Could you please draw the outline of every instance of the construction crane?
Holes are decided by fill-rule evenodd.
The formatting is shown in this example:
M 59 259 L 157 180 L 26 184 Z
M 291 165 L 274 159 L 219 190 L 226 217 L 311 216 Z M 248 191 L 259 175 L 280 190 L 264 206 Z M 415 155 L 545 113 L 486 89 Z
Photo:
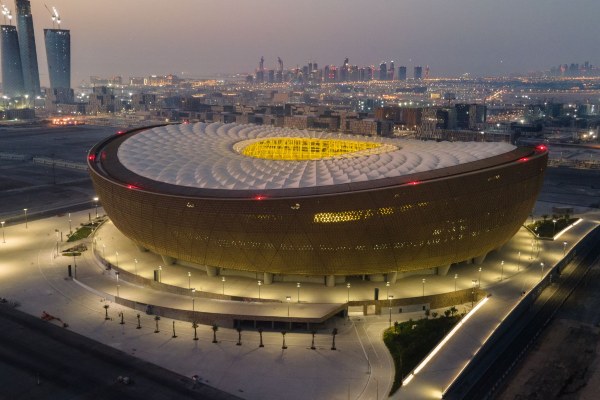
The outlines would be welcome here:
M 3 16 L 5 25 L 7 22 L 7 18 L 9 24 L 12 25 L 12 15 L 10 11 L 7 6 L 0 2 L 0 4 L 2 11 Z
M 59 29 L 60 29 L 61 20 L 58 11 L 53 5 L 52 10 L 45 4 L 44 5 L 46 9 L 47 9 L 51 16 L 53 23 L 53 29 L 57 28 L 56 27 L 57 24 Z

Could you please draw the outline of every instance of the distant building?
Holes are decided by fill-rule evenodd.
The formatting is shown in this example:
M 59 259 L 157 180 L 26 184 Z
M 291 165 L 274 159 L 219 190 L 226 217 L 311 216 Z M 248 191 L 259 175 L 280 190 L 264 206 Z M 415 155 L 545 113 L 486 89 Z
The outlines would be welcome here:
M 1 56 L 2 76 L 3 92 L 5 96 L 12 97 L 16 97 L 21 96 L 25 93 L 24 88 L 23 73 L 19 45 L 18 34 L 15 26 L 7 25 L 0 25 L 1 39 L 0 38 L 1 47 Z
M 406 66 L 400 66 L 398 69 L 398 80 L 402 81 L 406 81 L 407 77 L 407 70 Z
M 71 88 L 71 58 L 70 31 L 61 29 L 44 29 L 44 35 L 50 83 L 50 88 Z
M 15 0 L 16 8 L 16 17 L 21 59 L 23 74 L 24 88 L 26 93 L 30 95 L 35 96 L 40 93 L 40 86 L 38 65 L 34 31 L 32 14 L 31 13 L 31 6 L 29 0 Z
M 387 80 L 387 64 L 384 62 L 383 61 L 380 65 L 379 72 L 379 79 L 382 80 Z
M 414 69 L 414 79 L 417 80 L 421 80 L 422 78 L 422 70 L 423 70 L 421 66 L 415 66 Z
M 475 104 L 464 104 L 460 103 L 455 105 L 456 113 L 456 124 L 458 129 L 478 129 L 481 125 L 485 124 L 487 111 L 487 107 L 485 105 Z

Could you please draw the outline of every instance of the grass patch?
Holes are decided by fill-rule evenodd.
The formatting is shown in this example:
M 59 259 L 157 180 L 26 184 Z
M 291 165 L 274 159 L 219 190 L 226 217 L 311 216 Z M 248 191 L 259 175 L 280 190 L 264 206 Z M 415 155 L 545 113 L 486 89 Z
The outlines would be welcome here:
M 427 356 L 427 355 L 460 320 L 463 316 L 453 315 L 456 309 L 454 307 L 452 312 L 446 311 L 444 316 L 438 318 L 424 319 L 413 321 L 412 319 L 408 321 L 400 323 L 394 323 L 394 326 L 389 328 L 384 331 L 384 341 L 393 358 L 395 366 L 395 373 L 394 382 L 389 395 L 392 396 L 402 384 L 403 377 L 415 368 L 421 360 Z
M 545 238 L 553 238 L 555 234 L 559 232 L 579 219 L 577 218 L 572 218 L 564 217 L 562 218 L 544 219 L 535 221 L 532 223 L 527 225 L 527 229 L 528 228 L 540 237 Z M 556 223 L 552 222 L 556 220 Z
M 89 237 L 93 230 L 93 228 L 89 226 L 81 226 L 70 235 L 69 234 L 67 242 L 72 242 L 80 240 Z

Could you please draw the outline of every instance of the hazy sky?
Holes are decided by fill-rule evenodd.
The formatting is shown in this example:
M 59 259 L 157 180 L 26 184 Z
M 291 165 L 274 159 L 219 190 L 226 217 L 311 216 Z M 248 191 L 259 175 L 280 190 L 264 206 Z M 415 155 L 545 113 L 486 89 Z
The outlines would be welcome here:
M 539 70 L 563 63 L 589 61 L 600 66 L 600 0 L 252 0 L 31 0 L 42 83 L 48 82 L 42 29 L 51 26 L 50 16 L 44 5 L 57 6 L 63 21 L 62 28 L 71 29 L 73 86 L 92 75 L 105 76 L 119 74 L 125 77 L 173 73 L 185 76 L 196 76 L 218 72 L 253 72 L 262 54 L 267 68 L 275 68 L 277 56 L 282 58 L 286 67 L 306 64 L 311 59 L 321 64 L 341 64 L 347 56 L 352 64 L 367 65 L 394 60 L 397 66 L 430 65 L 432 76 L 456 75 L 467 72 L 477 75 L 492 75 Z M 3 1 L 14 10 L 14 0 Z

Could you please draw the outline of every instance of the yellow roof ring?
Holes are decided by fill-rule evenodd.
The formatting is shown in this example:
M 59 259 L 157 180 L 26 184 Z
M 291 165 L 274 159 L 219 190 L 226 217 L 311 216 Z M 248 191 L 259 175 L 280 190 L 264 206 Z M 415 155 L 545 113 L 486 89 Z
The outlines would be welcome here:
M 355 140 L 307 138 L 303 137 L 273 137 L 275 138 L 257 139 L 253 139 L 239 142 L 234 145 L 234 150 L 243 155 L 254 158 L 282 161 L 293 161 L 316 160 L 338 158 L 357 157 L 397 150 L 397 146 L 381 143 Z

